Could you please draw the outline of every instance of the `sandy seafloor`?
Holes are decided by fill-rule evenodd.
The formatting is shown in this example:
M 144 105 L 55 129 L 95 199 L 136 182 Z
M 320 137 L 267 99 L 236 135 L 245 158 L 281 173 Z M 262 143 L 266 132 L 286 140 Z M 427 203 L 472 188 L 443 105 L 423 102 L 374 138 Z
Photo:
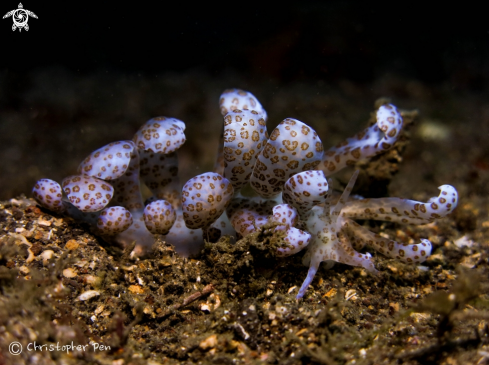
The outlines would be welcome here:
M 432 85 L 391 75 L 364 85 L 345 80 L 329 84 L 322 82 L 269 82 L 265 84 L 231 73 L 217 77 L 201 72 L 122 76 L 116 73 L 95 73 L 81 76 L 61 68 L 47 68 L 25 76 L 21 84 L 7 73 L 0 74 L 0 97 L 6 101 L 0 110 L 0 145 L 2 161 L 0 189 L 0 364 L 262 364 L 489 364 L 489 216 L 489 106 L 486 92 L 450 88 L 449 83 Z M 456 211 L 448 217 L 424 227 L 370 223 L 373 230 L 407 243 L 425 237 L 433 241 L 433 254 L 420 269 L 374 253 L 377 277 L 362 269 L 339 264 L 328 270 L 321 268 L 302 301 L 294 299 L 308 269 L 301 265 L 301 253 L 285 259 L 274 258 L 260 244 L 261 236 L 232 245 L 226 241 L 208 245 L 201 256 L 192 260 L 180 258 L 164 241 L 160 241 L 148 259 L 131 259 L 90 233 L 86 226 L 37 207 L 31 199 L 31 188 L 38 178 L 50 178 L 58 181 L 75 172 L 80 161 L 93 150 L 113 141 L 131 138 L 140 125 L 153 116 L 165 115 L 185 121 L 187 141 L 179 152 L 181 181 L 212 169 L 222 123 L 217 102 L 221 91 L 232 86 L 251 91 L 261 102 L 269 114 L 269 132 L 285 117 L 297 118 L 316 129 L 326 149 L 365 128 L 378 98 L 387 97 L 401 110 L 418 110 L 419 116 L 409 128 L 406 149 L 392 162 L 394 174 L 387 188 L 388 196 L 425 200 L 438 194 L 437 186 L 449 184 L 457 188 L 460 199 Z M 51 345 L 89 345 L 85 351 L 25 351 L 33 343 Z M 335 187 L 342 187 L 354 170 L 348 169 L 336 175 Z M 9 354 L 9 345 L 16 340 L 25 350 L 19 355 Z M 179 306 L 187 297 L 205 290 L 201 297 L 186 306 Z M 80 302 L 79 295 L 93 289 L 98 295 Z M 358 186 L 366 193 L 379 190 L 362 184 Z M 108 346 L 112 349 L 93 351 L 93 344 Z M 36 257 L 27 261 L 29 247 Z M 362 171 L 368 170 L 368 164 L 361 164 Z

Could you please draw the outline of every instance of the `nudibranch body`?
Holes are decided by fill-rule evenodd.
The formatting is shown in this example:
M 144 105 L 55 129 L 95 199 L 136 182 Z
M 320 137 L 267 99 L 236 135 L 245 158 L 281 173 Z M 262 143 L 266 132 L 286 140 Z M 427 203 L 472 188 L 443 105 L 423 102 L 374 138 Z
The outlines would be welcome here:
M 66 178 L 61 186 L 52 180 L 42 179 L 35 184 L 33 195 L 41 205 L 60 214 L 66 214 L 89 223 L 96 233 L 107 239 L 126 245 L 136 241 L 136 253 L 147 252 L 154 242 L 154 235 L 163 235 L 167 242 L 175 245 L 177 252 L 186 256 L 199 254 L 205 240 L 229 234 L 245 237 L 268 223 L 273 223 L 274 230 L 284 236 L 284 245 L 277 248 L 276 256 L 284 257 L 307 249 L 302 262 L 310 268 L 296 298 L 303 298 L 323 260 L 330 267 L 333 261 L 362 267 L 371 272 L 376 272 L 372 256 L 358 251 L 367 246 L 387 256 L 410 263 L 422 263 L 431 253 L 431 242 L 425 238 L 416 244 L 402 244 L 373 233 L 353 220 L 381 220 L 406 224 L 427 224 L 446 216 L 457 206 L 457 191 L 450 185 L 440 185 L 440 194 L 425 203 L 400 198 L 350 199 L 350 193 L 359 172 L 355 172 L 338 200 L 331 192 L 328 176 L 363 159 L 370 158 L 392 148 L 399 137 L 403 123 L 401 113 L 391 103 L 378 107 L 375 123 L 355 136 L 326 151 L 317 133 L 308 125 L 296 119 L 286 118 L 268 135 L 266 124 L 268 119 L 267 113 L 256 97 L 249 92 L 230 88 L 221 95 L 219 104 L 224 123 L 214 171 L 193 177 L 181 187 L 178 175 L 177 151 L 186 140 L 184 123 L 178 119 L 165 117 L 152 118 L 141 127 L 132 140 L 111 143 L 93 152 L 80 164 L 77 175 Z M 145 183 L 152 193 L 145 208 L 140 189 Z M 246 197 L 240 191 L 249 184 L 258 196 Z
M 206 229 L 220 217 L 231 200 L 234 190 L 229 180 L 216 173 L 209 172 L 202 174 L 190 179 L 184 186 L 182 190 L 182 207 L 184 220 L 188 228 L 195 229 L 203 228 Z
M 143 125 L 134 137 L 134 141 L 120 141 L 111 143 L 91 153 L 79 166 L 77 175 L 71 176 L 63 180 L 63 188 L 56 182 L 46 179 L 39 180 L 33 190 L 34 197 L 40 204 L 49 209 L 66 214 L 90 224 L 95 233 L 126 246 L 136 240 L 136 250 L 138 254 L 146 253 L 154 242 L 154 234 L 167 234 L 177 218 L 172 203 L 180 200 L 180 187 L 175 188 L 179 183 L 176 176 L 177 167 L 176 151 L 185 141 L 184 131 L 185 127 L 184 123 L 174 118 L 159 117 L 151 119 Z M 142 179 L 154 194 L 145 210 L 140 189 Z M 145 168 L 149 163 L 151 168 Z M 141 172 L 140 165 L 144 168 Z
M 307 229 L 312 235 L 312 239 L 302 263 L 309 266 L 308 274 L 298 293 L 297 298 L 303 297 L 319 266 L 322 261 L 332 261 L 339 262 L 353 266 L 360 266 L 371 272 L 376 272 L 371 255 L 357 252 L 366 245 L 387 256 L 409 263 L 420 263 L 426 260 L 431 253 L 432 246 L 429 240 L 423 238 L 419 244 L 402 244 L 373 233 L 364 227 L 356 223 L 352 219 L 366 219 L 383 220 L 408 224 L 427 224 L 450 213 L 457 204 L 458 198 L 456 190 L 450 185 L 441 186 L 440 196 L 432 198 L 426 203 L 397 198 L 388 198 L 353 200 L 347 200 L 358 174 L 358 170 L 353 176 L 336 204 L 331 204 L 331 197 L 323 204 L 314 206 L 305 217 Z M 363 208 L 361 213 L 359 207 Z
M 227 213 L 234 228 L 242 237 L 247 235 L 269 222 L 282 222 L 286 216 L 295 217 L 286 220 L 285 224 L 275 229 L 286 231 L 286 247 L 278 249 L 277 256 L 284 256 L 296 253 L 307 247 L 303 261 L 309 268 L 307 276 L 299 291 L 297 298 L 303 297 L 321 262 L 339 262 L 354 266 L 361 266 L 371 272 L 376 272 L 371 254 L 357 252 L 366 245 L 388 256 L 410 263 L 421 263 L 431 254 L 431 242 L 424 238 L 417 244 L 402 244 L 376 235 L 354 221 L 354 219 L 368 219 L 383 220 L 408 224 L 425 224 L 447 215 L 456 207 L 458 198 L 455 189 L 449 185 L 442 185 L 440 196 L 425 203 L 396 198 L 348 200 L 358 173 L 354 174 L 339 200 L 335 203 L 326 177 L 360 160 L 370 158 L 390 149 L 398 139 L 403 123 L 401 114 L 393 104 L 384 104 L 377 110 L 376 123 L 355 136 L 324 152 L 321 140 L 313 129 L 300 121 L 290 118 L 284 120 L 272 133 L 257 156 L 249 182 L 254 190 L 260 197 L 245 198 L 239 194 L 239 186 L 235 191 L 236 195 L 227 209 Z M 232 97 L 232 91 L 226 91 L 226 100 L 239 100 Z M 235 94 L 251 95 L 247 91 L 233 90 Z M 263 107 L 259 103 L 260 113 L 264 113 Z M 305 225 L 306 230 L 302 231 L 297 228 Z M 234 113 L 242 112 L 234 107 Z M 247 129 L 241 128 L 242 133 Z
M 390 149 L 398 139 L 403 125 L 403 120 L 401 115 L 395 106 L 391 104 L 384 104 L 379 107 L 376 114 L 376 123 L 351 138 L 347 139 L 341 143 L 325 152 L 320 168 L 328 175 L 336 172 L 347 166 L 353 166 L 361 159 L 366 159 L 382 153 Z
M 323 156 L 323 145 L 316 132 L 311 128 L 300 121 L 291 118 L 287 118 L 280 123 L 272 132 L 262 151 L 258 156 L 257 161 L 254 167 L 250 182 L 252 187 L 256 193 L 263 197 L 268 198 L 278 195 L 282 190 L 285 183 L 291 176 L 303 171 L 314 170 L 319 164 Z

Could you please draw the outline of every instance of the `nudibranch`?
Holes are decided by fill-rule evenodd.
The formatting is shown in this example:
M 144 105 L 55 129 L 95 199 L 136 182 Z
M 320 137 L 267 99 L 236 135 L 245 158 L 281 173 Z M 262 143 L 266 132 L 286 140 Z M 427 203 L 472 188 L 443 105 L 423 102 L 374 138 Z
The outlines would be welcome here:
M 303 215 L 308 231 L 313 236 L 303 260 L 304 264 L 309 266 L 308 274 L 298 293 L 297 298 L 302 298 L 316 273 L 321 261 L 335 261 L 354 266 L 360 266 L 371 272 L 376 272 L 370 253 L 362 254 L 357 251 L 366 245 L 387 256 L 409 263 L 422 263 L 431 253 L 432 246 L 429 240 L 423 238 L 419 244 L 402 244 L 375 234 L 353 221 L 355 219 L 367 219 L 382 220 L 407 224 L 425 224 L 446 216 L 456 207 L 458 199 L 457 191 L 451 185 L 443 185 L 439 196 L 432 198 L 426 203 L 398 198 L 364 199 L 347 201 L 358 174 L 358 170 L 352 177 L 338 201 L 334 204 L 330 194 L 322 204 L 315 205 Z M 290 203 L 295 204 L 295 200 Z
M 361 159 L 366 159 L 382 153 L 390 149 L 398 139 L 403 125 L 403 120 L 401 115 L 395 106 L 391 104 L 384 104 L 379 107 L 376 114 L 376 123 L 351 138 L 347 139 L 341 143 L 325 152 L 320 168 L 328 175 L 336 172 L 347 166 L 353 166 Z
M 361 160 L 370 158 L 391 149 L 399 137 L 403 126 L 402 115 L 393 104 L 381 104 L 376 113 L 376 122 L 363 131 L 326 151 L 315 129 L 296 119 L 286 117 L 269 135 L 267 129 L 268 114 L 256 97 L 249 92 L 238 89 L 228 89 L 221 95 L 219 104 L 224 123 L 214 171 L 201 174 L 190 179 L 181 188 L 178 176 L 177 150 L 186 142 L 184 122 L 175 118 L 159 117 L 148 120 L 130 140 L 111 143 L 91 153 L 79 166 L 78 173 L 65 179 L 61 185 L 49 179 L 41 179 L 34 186 L 33 195 L 40 205 L 60 214 L 66 214 L 90 224 L 95 232 L 105 238 L 126 245 L 136 240 L 136 253 L 145 253 L 154 242 L 154 235 L 162 235 L 166 241 L 174 245 L 177 252 L 186 256 L 199 254 L 205 239 L 212 240 L 222 235 L 246 236 L 266 225 L 282 236 L 284 244 L 276 249 L 276 256 L 285 257 L 306 249 L 302 262 L 310 268 L 296 298 L 303 298 L 323 260 L 330 268 L 334 262 L 363 267 L 370 272 L 377 272 L 371 254 L 358 252 L 367 246 L 387 256 L 409 263 L 421 263 L 431 254 L 432 244 L 425 238 L 414 244 L 399 243 L 369 231 L 354 220 L 379 220 L 408 224 L 427 224 L 444 217 L 456 208 L 458 200 L 457 190 L 449 185 L 439 186 L 440 194 L 424 203 L 401 198 L 351 199 L 350 194 L 359 172 L 355 172 L 339 198 L 332 193 L 330 175 Z M 140 190 L 142 184 L 146 184 L 152 194 L 145 207 Z M 249 185 L 256 195 L 247 197 L 243 191 Z
M 257 159 L 268 138 L 266 127 L 266 121 L 261 113 L 254 111 L 234 109 L 224 116 L 224 139 L 223 143 L 224 159 L 224 171 L 223 176 L 230 180 L 235 190 L 238 191 L 249 182 L 252 173 Z
M 224 159 L 231 154 L 238 154 L 237 151 L 243 149 L 239 146 L 245 141 L 236 141 L 234 144 L 232 138 L 225 139 L 224 134 L 229 133 L 228 137 L 233 137 L 232 133 L 238 131 L 238 136 L 245 140 L 252 140 L 256 143 L 256 132 L 268 138 L 266 130 L 267 113 L 255 96 L 249 92 L 238 89 L 227 89 L 221 95 L 219 101 L 220 110 L 225 122 L 225 127 L 223 132 L 221 133 L 217 156 L 214 168 L 214 172 L 218 173 L 223 175 L 226 163 Z M 230 126 L 234 121 L 240 123 L 239 116 L 233 117 L 232 112 L 236 111 L 241 113 L 252 110 L 253 112 L 253 125 L 244 120 L 243 130 L 238 123 Z M 246 166 L 250 165 L 252 167 L 255 163 L 248 160 Z M 259 125 L 254 125 L 256 120 L 262 126 L 257 129 Z M 241 135 L 242 132 L 248 132 L 247 137 Z M 224 151 L 227 146 L 227 156 L 224 156 Z M 250 126 L 255 128 L 248 130 Z M 260 144 L 258 150 L 262 149 Z M 238 171 L 239 175 L 243 173 Z
M 137 253 L 147 252 L 154 242 L 154 234 L 167 234 L 176 220 L 175 210 L 170 202 L 179 201 L 179 188 L 175 190 L 177 165 L 175 152 L 185 141 L 184 131 L 185 125 L 180 121 L 173 118 L 159 117 L 151 119 L 143 125 L 134 137 L 134 141 L 120 141 L 111 143 L 92 152 L 78 167 L 78 174 L 64 179 L 61 187 L 57 182 L 47 179 L 42 179 L 37 182 L 33 190 L 34 197 L 43 206 L 56 212 L 66 214 L 89 223 L 97 234 L 124 245 L 137 241 Z M 145 208 L 140 189 L 140 180 L 146 181 L 154 195 L 149 206 Z M 140 166 L 144 167 L 140 174 Z M 111 203 L 111 208 L 105 208 Z
M 231 147 L 224 159 L 224 165 L 233 167 L 227 170 L 228 176 L 235 177 L 231 172 L 236 165 L 259 197 L 245 198 L 238 193 L 244 183 L 241 178 L 235 189 L 236 195 L 227 209 L 227 213 L 234 228 L 241 236 L 245 236 L 269 222 L 284 223 L 275 230 L 286 230 L 286 247 L 278 249 L 277 256 L 284 256 L 296 253 L 307 247 L 303 262 L 310 268 L 296 298 L 302 298 L 313 279 L 321 262 L 339 262 L 354 266 L 361 266 L 372 272 L 376 272 L 371 254 L 357 252 L 366 245 L 385 255 L 410 263 L 421 263 L 431 254 L 431 242 L 424 238 L 417 244 L 401 244 L 375 234 L 356 223 L 353 219 L 367 219 L 384 220 L 406 224 L 425 224 L 447 215 L 456 207 L 458 198 L 456 190 L 449 185 L 442 185 L 440 196 L 425 203 L 396 198 L 348 200 L 358 172 L 354 174 L 338 201 L 332 196 L 327 177 L 345 167 L 354 165 L 357 161 L 370 158 L 392 148 L 400 134 L 403 123 L 401 114 L 393 104 L 383 104 L 376 112 L 376 123 L 355 136 L 324 152 L 322 143 L 316 132 L 309 126 L 295 119 L 287 118 L 275 129 L 264 144 L 265 134 L 258 134 L 252 150 L 256 160 L 251 169 L 249 163 L 245 166 L 240 165 L 244 150 L 234 154 Z M 239 133 L 251 135 L 256 124 L 239 124 Z M 233 99 L 232 94 L 250 95 L 250 93 L 234 89 L 226 92 L 225 100 L 238 100 L 237 96 Z M 246 115 L 266 115 L 260 103 L 260 112 L 248 111 Z M 225 131 L 233 114 L 228 112 L 225 118 Z M 241 113 L 240 109 L 234 108 L 234 115 Z M 299 226 L 306 227 L 305 231 L 300 231 Z M 237 133 L 224 135 L 234 137 Z
M 288 118 L 280 123 L 272 132 L 262 151 L 257 158 L 250 181 L 252 187 L 261 197 L 268 198 L 278 195 L 282 190 L 287 179 L 296 174 L 303 171 L 314 170 L 320 163 L 323 156 L 323 145 L 316 132 L 311 128 L 299 120 Z
M 184 221 L 188 228 L 193 229 L 208 229 L 223 213 L 232 198 L 234 191 L 232 186 L 229 180 L 216 173 L 209 172 L 202 174 L 190 179 L 184 186 L 182 190 L 182 206 Z

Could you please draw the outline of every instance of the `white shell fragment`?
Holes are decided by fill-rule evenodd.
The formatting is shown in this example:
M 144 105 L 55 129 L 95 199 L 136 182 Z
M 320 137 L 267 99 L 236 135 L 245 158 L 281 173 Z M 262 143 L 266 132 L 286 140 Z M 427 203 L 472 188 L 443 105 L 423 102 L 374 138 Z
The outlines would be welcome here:
M 133 221 L 132 215 L 128 210 L 123 207 L 117 206 L 114 207 L 106 208 L 100 212 L 100 214 L 97 219 L 97 227 L 99 231 L 102 235 L 111 236 L 122 232 L 128 229 L 132 225 Z
M 175 221 L 176 217 L 175 211 L 170 203 L 165 200 L 156 200 L 147 205 L 144 210 L 144 219 L 146 227 L 151 233 L 156 234 L 160 234 L 165 235 L 169 232 Z
M 205 228 L 210 226 L 224 211 L 232 198 L 234 191 L 232 186 L 229 180 L 216 173 L 209 172 L 197 176 L 187 181 L 182 190 L 182 208 L 184 220 L 188 228 L 192 229 Z
M 361 159 L 369 158 L 386 151 L 391 148 L 396 141 L 402 128 L 403 122 L 401 115 L 395 106 L 391 104 L 384 104 L 378 110 L 376 115 L 377 122 L 363 131 L 332 148 L 325 152 L 321 167 L 327 176 L 340 170 L 346 166 L 353 166 Z
M 110 201 L 114 193 L 113 187 L 108 183 L 102 180 L 86 175 L 75 175 L 67 177 L 63 180 L 62 185 L 63 189 L 69 200 L 73 205 L 83 212 L 94 212 L 99 211 L 105 207 Z
M 42 206 L 54 212 L 61 213 L 66 210 L 62 200 L 62 188 L 56 181 L 48 179 L 39 179 L 36 183 L 32 191 L 34 197 L 37 202 Z
M 305 124 L 295 119 L 287 118 L 280 123 L 274 130 L 258 158 L 254 168 L 251 180 L 251 184 L 254 190 L 262 197 L 272 197 L 278 194 L 282 191 L 284 183 L 293 175 L 303 171 L 313 170 L 318 166 L 322 159 L 323 155 L 323 145 L 316 132 L 311 128 Z
M 143 150 L 147 150 L 154 153 L 160 153 L 167 154 L 176 151 L 183 145 L 186 140 L 184 132 L 185 128 L 185 123 L 175 118 L 161 117 L 157 117 L 149 120 L 138 130 L 133 139 L 138 149 Z
M 84 174 L 106 180 L 113 180 L 118 178 L 125 173 L 130 163 L 132 151 L 135 149 L 135 144 L 131 141 L 117 141 L 109 144 L 93 152 L 79 165 L 78 170 L 79 174 Z

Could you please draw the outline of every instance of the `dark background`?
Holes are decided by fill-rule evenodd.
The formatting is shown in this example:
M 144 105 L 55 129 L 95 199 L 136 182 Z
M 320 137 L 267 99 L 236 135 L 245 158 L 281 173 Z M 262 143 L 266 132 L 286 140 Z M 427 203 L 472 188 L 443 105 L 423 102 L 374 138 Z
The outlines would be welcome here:
M 283 3 L 275 6 L 255 2 L 231 3 L 226 7 L 205 4 L 193 5 L 187 2 L 173 2 L 91 3 L 83 1 L 48 3 L 24 0 L 24 8 L 33 11 L 40 19 L 29 19 L 30 32 L 11 32 L 12 18 L 2 19 L 0 26 L 3 54 L 0 64 L 1 70 L 18 73 L 53 65 L 61 65 L 79 74 L 101 69 L 124 72 L 140 72 L 149 74 L 169 70 L 183 72 L 193 68 L 199 68 L 217 75 L 228 68 L 257 77 L 271 77 L 286 81 L 311 78 L 332 81 L 345 78 L 358 82 L 370 82 L 387 71 L 429 82 L 454 81 L 454 86 L 480 89 L 486 86 L 488 74 L 489 28 L 485 11 L 466 3 L 451 7 L 447 2 L 437 8 L 429 6 L 430 2 L 385 3 L 344 1 Z M 17 1 L 2 2 L 2 14 L 17 7 Z
M 292 116 L 310 123 L 323 136 L 325 132 L 345 138 L 354 132 L 340 125 L 345 120 L 364 123 L 376 97 L 387 96 L 402 100 L 402 107 L 411 108 L 434 104 L 435 90 L 451 93 L 450 97 L 461 95 L 486 95 L 489 75 L 489 24 L 485 11 L 466 3 L 453 7 L 445 3 L 434 9 L 425 3 L 401 2 L 385 5 L 348 1 L 280 3 L 274 6 L 264 3 L 243 2 L 229 3 L 226 7 L 202 3 L 194 6 L 187 2 L 135 2 L 130 3 L 44 2 L 23 0 L 24 8 L 34 12 L 39 18 L 29 18 L 29 31 L 12 31 L 12 18 L 0 20 L 0 200 L 23 194 L 29 195 L 36 178 L 48 177 L 58 180 L 76 171 L 77 163 L 93 150 L 115 140 L 129 138 L 146 119 L 158 115 L 174 116 L 186 122 L 190 138 L 182 154 L 181 171 L 197 161 L 197 166 L 183 174 L 188 177 L 211 168 L 213 157 L 203 158 L 207 140 L 215 144 L 222 124 L 216 102 L 223 88 L 238 87 L 252 91 L 274 116 L 272 127 L 284 117 Z M 17 0 L 0 4 L 2 16 L 17 7 Z M 454 113 L 438 108 L 432 115 L 446 120 Z M 319 125 L 320 115 L 326 118 L 329 127 Z M 192 133 L 197 133 L 201 139 L 192 139 Z M 217 147 L 213 145 L 209 149 L 213 154 Z M 334 138 L 325 145 L 338 141 Z

